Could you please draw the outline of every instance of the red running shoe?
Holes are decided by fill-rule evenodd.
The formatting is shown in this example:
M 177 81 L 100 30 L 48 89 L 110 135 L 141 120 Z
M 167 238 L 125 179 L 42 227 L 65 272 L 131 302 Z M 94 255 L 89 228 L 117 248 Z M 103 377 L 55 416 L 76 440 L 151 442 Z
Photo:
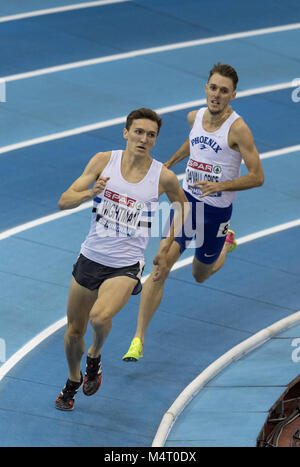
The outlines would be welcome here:
M 83 382 L 83 378 L 81 373 L 81 381 L 79 382 L 75 382 L 68 379 L 65 386 L 62 390 L 58 397 L 57 397 L 55 405 L 56 409 L 67 411 L 69 411 L 73 410 L 74 406 L 74 399 Z
M 86 370 L 83 382 L 83 392 L 86 396 L 90 396 L 96 393 L 101 385 L 102 379 L 102 374 L 101 355 L 97 358 L 92 358 L 87 355 Z

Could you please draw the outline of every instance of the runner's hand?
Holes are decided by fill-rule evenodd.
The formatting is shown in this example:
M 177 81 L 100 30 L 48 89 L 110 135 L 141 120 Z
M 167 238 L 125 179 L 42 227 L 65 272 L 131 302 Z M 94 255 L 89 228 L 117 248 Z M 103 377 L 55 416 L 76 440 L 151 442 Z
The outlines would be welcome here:
M 110 178 L 111 177 L 105 177 L 99 176 L 94 185 L 92 189 L 92 198 L 96 196 L 103 191 L 106 186 L 107 182 Z
M 157 254 L 154 259 L 153 262 L 154 266 L 155 266 L 153 270 L 153 280 L 156 281 L 166 279 L 167 276 L 169 271 L 168 268 L 166 255 L 162 254 Z
M 216 193 L 221 191 L 220 187 L 220 183 L 205 181 L 200 181 L 198 182 L 197 182 L 193 185 L 194 187 L 199 186 L 202 192 L 202 195 L 199 197 L 201 198 L 211 194 Z

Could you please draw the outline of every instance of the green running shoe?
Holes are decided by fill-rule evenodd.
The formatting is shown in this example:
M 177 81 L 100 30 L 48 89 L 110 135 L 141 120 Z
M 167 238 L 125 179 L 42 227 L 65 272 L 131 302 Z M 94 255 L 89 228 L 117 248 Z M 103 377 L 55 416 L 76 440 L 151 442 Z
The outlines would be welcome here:
M 231 230 L 228 230 L 228 233 L 225 241 L 231 244 L 228 250 L 228 252 L 233 252 L 235 249 L 237 245 L 237 243 L 235 239 L 235 232 Z
M 143 346 L 140 339 L 138 338 L 134 338 L 131 343 L 130 347 L 127 353 L 123 356 L 122 360 L 126 362 L 136 362 L 141 358 L 143 357 Z

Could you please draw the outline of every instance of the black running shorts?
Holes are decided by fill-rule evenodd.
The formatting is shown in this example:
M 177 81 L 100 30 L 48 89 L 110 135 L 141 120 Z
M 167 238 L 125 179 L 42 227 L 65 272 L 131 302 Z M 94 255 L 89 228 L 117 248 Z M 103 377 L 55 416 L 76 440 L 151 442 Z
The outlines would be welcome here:
M 118 268 L 109 267 L 95 262 L 80 254 L 77 261 L 74 265 L 72 274 L 77 282 L 81 285 L 91 290 L 95 290 L 99 288 L 102 283 L 107 279 L 120 276 L 126 276 L 138 280 L 138 281 L 131 295 L 136 295 L 140 293 L 142 289 L 142 285 L 140 281 L 144 267 L 140 262 L 130 266 Z

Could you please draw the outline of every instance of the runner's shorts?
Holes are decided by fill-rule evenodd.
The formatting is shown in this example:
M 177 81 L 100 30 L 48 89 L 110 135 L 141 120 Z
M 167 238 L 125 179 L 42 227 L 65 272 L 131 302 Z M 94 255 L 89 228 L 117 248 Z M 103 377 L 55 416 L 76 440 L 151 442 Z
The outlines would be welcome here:
M 195 249 L 195 256 L 200 262 L 208 264 L 214 263 L 220 254 L 224 244 L 230 223 L 232 211 L 232 205 L 225 208 L 220 208 L 209 205 L 201 201 L 197 200 L 187 192 L 185 190 L 185 194 L 190 204 L 190 210 L 180 235 L 174 239 L 180 246 L 180 250 L 181 254 L 189 247 L 192 240 L 196 241 L 192 245 Z M 172 222 L 174 212 L 171 211 L 171 215 L 164 230 L 163 238 L 165 238 L 170 225 L 170 218 Z
M 80 254 L 77 261 L 74 265 L 72 274 L 77 282 L 81 285 L 91 290 L 97 290 L 104 281 L 111 278 L 121 276 L 126 276 L 138 280 L 138 281 L 131 295 L 136 295 L 140 293 L 142 289 L 141 278 L 144 267 L 144 262 L 138 262 L 135 264 L 127 267 L 115 268 L 103 265 L 93 261 Z

